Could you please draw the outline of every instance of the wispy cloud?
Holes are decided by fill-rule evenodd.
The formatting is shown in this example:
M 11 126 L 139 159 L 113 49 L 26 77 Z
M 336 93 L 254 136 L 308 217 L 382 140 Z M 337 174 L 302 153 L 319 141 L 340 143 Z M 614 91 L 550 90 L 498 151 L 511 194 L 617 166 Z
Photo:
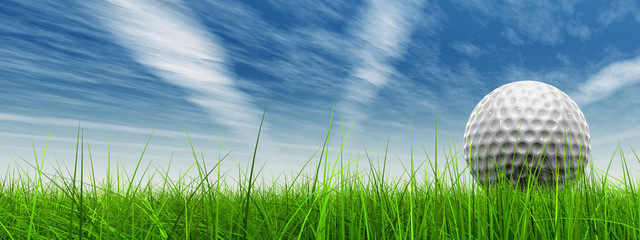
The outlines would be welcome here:
M 190 12 L 175 1 L 167 2 L 147 1 L 110 0 L 108 4 L 93 7 L 100 12 L 105 24 L 114 35 L 119 43 L 129 49 L 136 60 L 145 65 L 155 74 L 167 82 L 190 91 L 186 97 L 190 102 L 199 106 L 205 110 L 213 121 L 221 124 L 235 134 L 247 135 L 247 129 L 254 130 L 260 111 L 252 107 L 248 96 L 236 88 L 236 84 L 227 69 L 225 49 L 217 43 L 215 36 L 208 34 L 198 22 L 189 18 Z
M 353 29 L 357 42 L 361 44 L 359 48 L 352 50 L 358 62 L 347 80 L 347 86 L 342 101 L 338 105 L 339 109 L 358 118 L 367 116 L 358 108 L 371 102 L 376 96 L 378 91 L 386 85 L 395 72 L 394 67 L 389 63 L 403 54 L 416 20 L 421 16 L 421 6 L 420 2 L 404 1 L 371 1 L 361 14 Z
M 565 34 L 578 38 L 583 41 L 588 39 L 591 35 L 591 31 L 581 20 L 577 14 L 573 14 L 574 8 L 578 1 L 563 1 L 560 3 L 550 0 L 528 1 L 506 1 L 502 2 L 481 0 L 458 0 L 457 3 L 464 7 L 478 11 L 488 16 L 498 19 L 504 26 L 502 33 L 505 38 L 515 45 L 520 45 L 525 44 L 529 41 L 537 41 L 551 45 L 563 42 Z
M 572 65 L 571 61 L 567 55 L 562 54 L 558 53 L 560 54 L 556 54 L 556 59 L 560 61 L 564 66 L 570 66 Z
M 103 131 L 110 131 L 126 133 L 131 133 L 149 135 L 153 130 L 155 136 L 158 136 L 174 138 L 185 138 L 186 136 L 185 132 L 176 131 L 161 129 L 145 128 L 127 126 L 125 125 L 105 123 L 89 121 L 79 121 L 74 119 L 50 117 L 36 117 L 5 113 L 0 113 L 0 121 L 23 123 L 35 125 L 51 127 L 52 126 L 57 126 L 73 128 L 77 128 L 79 123 L 82 128 L 93 129 Z M 219 140 L 219 137 L 194 133 L 190 133 L 189 136 L 194 139 L 213 140 Z M 225 141 L 232 142 L 240 142 L 240 139 L 231 139 L 225 138 Z
M 640 5 L 634 0 L 618 0 L 614 1 L 609 1 L 611 5 L 607 8 L 602 9 L 598 17 L 599 22 L 606 26 L 614 22 L 619 21 L 626 17 L 627 15 L 631 15 L 635 20 L 636 22 L 640 23 Z
M 38 136 L 34 136 L 26 134 L 15 133 L 7 132 L 0 132 L 0 137 L 3 137 L 15 139 L 33 139 L 45 141 L 56 142 L 64 142 L 71 143 L 75 144 L 78 139 L 70 137 L 59 137 L 42 135 Z M 94 140 L 90 141 L 91 146 L 100 145 L 100 146 L 105 145 L 117 146 L 131 148 L 143 149 L 146 145 L 144 143 L 134 142 L 108 141 Z M 164 145 L 153 144 L 151 148 L 157 149 L 168 150 L 172 150 L 184 152 L 192 152 L 192 149 L 185 147 L 179 147 Z M 17 147 L 11 146 L 12 150 Z
M 481 56 L 484 54 L 484 50 L 481 48 L 469 42 L 456 42 L 451 45 L 452 48 L 461 54 L 465 55 L 469 57 L 476 58 Z
M 586 105 L 597 101 L 606 98 L 620 89 L 640 82 L 640 57 L 635 57 L 637 58 L 612 63 L 603 68 L 597 73 L 589 78 L 586 82 L 578 86 L 578 91 L 572 95 L 577 103 Z

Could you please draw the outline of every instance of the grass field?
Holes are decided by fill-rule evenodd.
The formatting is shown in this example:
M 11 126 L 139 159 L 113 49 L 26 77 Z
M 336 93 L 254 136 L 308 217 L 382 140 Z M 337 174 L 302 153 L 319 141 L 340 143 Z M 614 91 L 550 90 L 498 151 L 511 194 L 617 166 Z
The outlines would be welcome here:
M 546 188 L 531 185 L 523 190 L 502 184 L 492 188 L 480 189 L 474 182 L 461 181 L 470 171 L 456 168 L 460 156 L 460 147 L 448 145 L 439 153 L 421 148 L 429 161 L 415 164 L 412 159 L 403 177 L 386 177 L 387 150 L 383 158 L 374 160 L 366 156 L 352 158 L 344 155 L 341 148 L 336 158 L 330 160 L 328 147 L 329 131 L 325 143 L 299 172 L 287 173 L 267 184 L 257 182 L 256 150 L 247 170 L 241 169 L 237 184 L 231 183 L 227 171 L 217 167 L 229 156 L 219 151 L 215 160 L 203 159 L 192 146 L 194 161 L 189 172 L 198 173 L 196 178 L 169 179 L 168 169 L 151 172 L 148 166 L 141 166 L 142 155 L 135 169 L 120 169 L 115 174 L 107 170 L 106 179 L 96 180 L 94 169 L 84 173 L 86 163 L 93 165 L 93 159 L 84 159 L 84 141 L 79 127 L 74 170 L 64 173 L 60 164 L 54 173 L 43 173 L 44 159 L 19 164 L 16 171 L 7 171 L 0 184 L 0 239 L 640 239 L 640 197 L 637 189 L 640 183 L 630 177 L 623 151 L 620 145 L 608 165 L 620 159 L 625 173 L 624 180 L 609 178 L 608 169 L 603 171 L 590 167 L 569 186 Z M 27 169 L 35 169 L 37 176 L 27 174 Z M 370 167 L 358 169 L 360 161 Z M 348 133 L 340 140 L 343 147 Z M 144 178 L 161 180 L 143 182 Z M 631 147 L 635 160 L 640 160 Z M 255 149 L 259 144 L 259 131 Z M 432 169 L 445 169 L 442 173 Z

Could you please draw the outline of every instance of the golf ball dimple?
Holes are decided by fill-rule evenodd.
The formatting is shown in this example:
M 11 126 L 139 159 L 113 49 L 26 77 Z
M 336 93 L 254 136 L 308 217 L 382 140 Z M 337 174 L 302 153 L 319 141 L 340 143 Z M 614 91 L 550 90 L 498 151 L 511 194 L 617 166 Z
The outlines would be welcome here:
M 481 184 L 494 183 L 500 176 L 510 180 L 513 185 L 526 186 L 530 180 L 542 184 L 555 184 L 556 179 L 561 186 L 566 177 L 573 179 L 577 173 L 584 171 L 591 152 L 589 130 L 584 116 L 578 106 L 567 94 L 548 84 L 535 81 L 518 81 L 501 86 L 484 97 L 471 113 L 465 129 L 463 154 L 476 181 Z

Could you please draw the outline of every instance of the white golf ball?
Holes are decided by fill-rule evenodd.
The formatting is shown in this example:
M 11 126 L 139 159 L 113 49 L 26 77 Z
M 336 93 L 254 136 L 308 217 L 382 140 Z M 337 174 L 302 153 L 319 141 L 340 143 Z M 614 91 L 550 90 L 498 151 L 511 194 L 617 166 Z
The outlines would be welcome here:
M 589 128 L 583 114 L 575 102 L 565 93 L 553 86 L 538 81 L 518 81 L 501 86 L 484 97 L 477 105 L 469 117 L 464 136 L 464 156 L 476 181 L 481 184 L 495 183 L 502 177 L 513 185 L 526 186 L 530 180 L 543 185 L 555 185 L 557 179 L 560 186 L 567 177 L 573 179 L 577 173 L 583 172 L 590 155 L 590 143 Z

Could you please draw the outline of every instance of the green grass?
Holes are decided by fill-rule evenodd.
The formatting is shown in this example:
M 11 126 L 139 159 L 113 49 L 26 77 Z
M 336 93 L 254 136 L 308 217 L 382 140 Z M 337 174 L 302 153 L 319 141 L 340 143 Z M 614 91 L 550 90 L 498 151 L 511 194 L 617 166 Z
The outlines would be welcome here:
M 99 181 L 95 177 L 92 158 L 84 159 L 85 141 L 79 125 L 75 164 L 72 171 L 62 169 L 56 158 L 57 170 L 51 174 L 42 171 L 47 148 L 41 158 L 35 156 L 35 163 L 24 161 L 11 173 L 8 169 L 0 184 L 0 239 L 636 239 L 640 238 L 640 199 L 637 188 L 640 184 L 631 179 L 623 150 L 619 145 L 608 164 L 619 158 L 625 173 L 624 180 L 613 179 L 608 175 L 609 168 L 603 172 L 590 166 L 585 173 L 564 187 L 541 188 L 532 184 L 522 189 L 504 183 L 490 188 L 478 188 L 474 182 L 463 181 L 469 174 L 468 169 L 459 169 L 456 164 L 461 156 L 459 147 L 450 143 L 439 151 L 435 144 L 432 154 L 423 146 L 426 162 L 414 163 L 413 145 L 410 165 L 401 176 L 389 176 L 387 170 L 389 141 L 373 151 L 385 149 L 385 156 L 373 158 L 370 153 L 355 157 L 342 151 L 353 124 L 347 132 L 341 127 L 340 147 L 336 157 L 330 158 L 329 142 L 331 131 L 327 133 L 324 143 L 299 172 L 284 173 L 269 183 L 259 181 L 255 161 L 259 156 L 259 132 L 253 156 L 245 169 L 240 169 L 237 185 L 220 165 L 231 153 L 223 153 L 220 144 L 216 159 L 205 159 L 204 154 L 197 155 L 192 146 L 194 160 L 189 171 L 176 180 L 168 178 L 171 162 L 166 169 L 150 169 L 150 164 L 143 166 L 144 150 L 132 172 L 118 168 L 115 175 L 111 171 L 111 158 L 109 152 L 106 178 Z M 83 172 L 85 163 L 90 165 L 90 172 Z M 28 174 L 29 168 L 34 169 L 38 176 Z M 369 168 L 359 170 L 360 161 Z M 189 172 L 197 173 L 197 177 L 189 179 Z M 89 157 L 92 149 L 86 140 Z M 640 160 L 632 147 L 633 158 Z

